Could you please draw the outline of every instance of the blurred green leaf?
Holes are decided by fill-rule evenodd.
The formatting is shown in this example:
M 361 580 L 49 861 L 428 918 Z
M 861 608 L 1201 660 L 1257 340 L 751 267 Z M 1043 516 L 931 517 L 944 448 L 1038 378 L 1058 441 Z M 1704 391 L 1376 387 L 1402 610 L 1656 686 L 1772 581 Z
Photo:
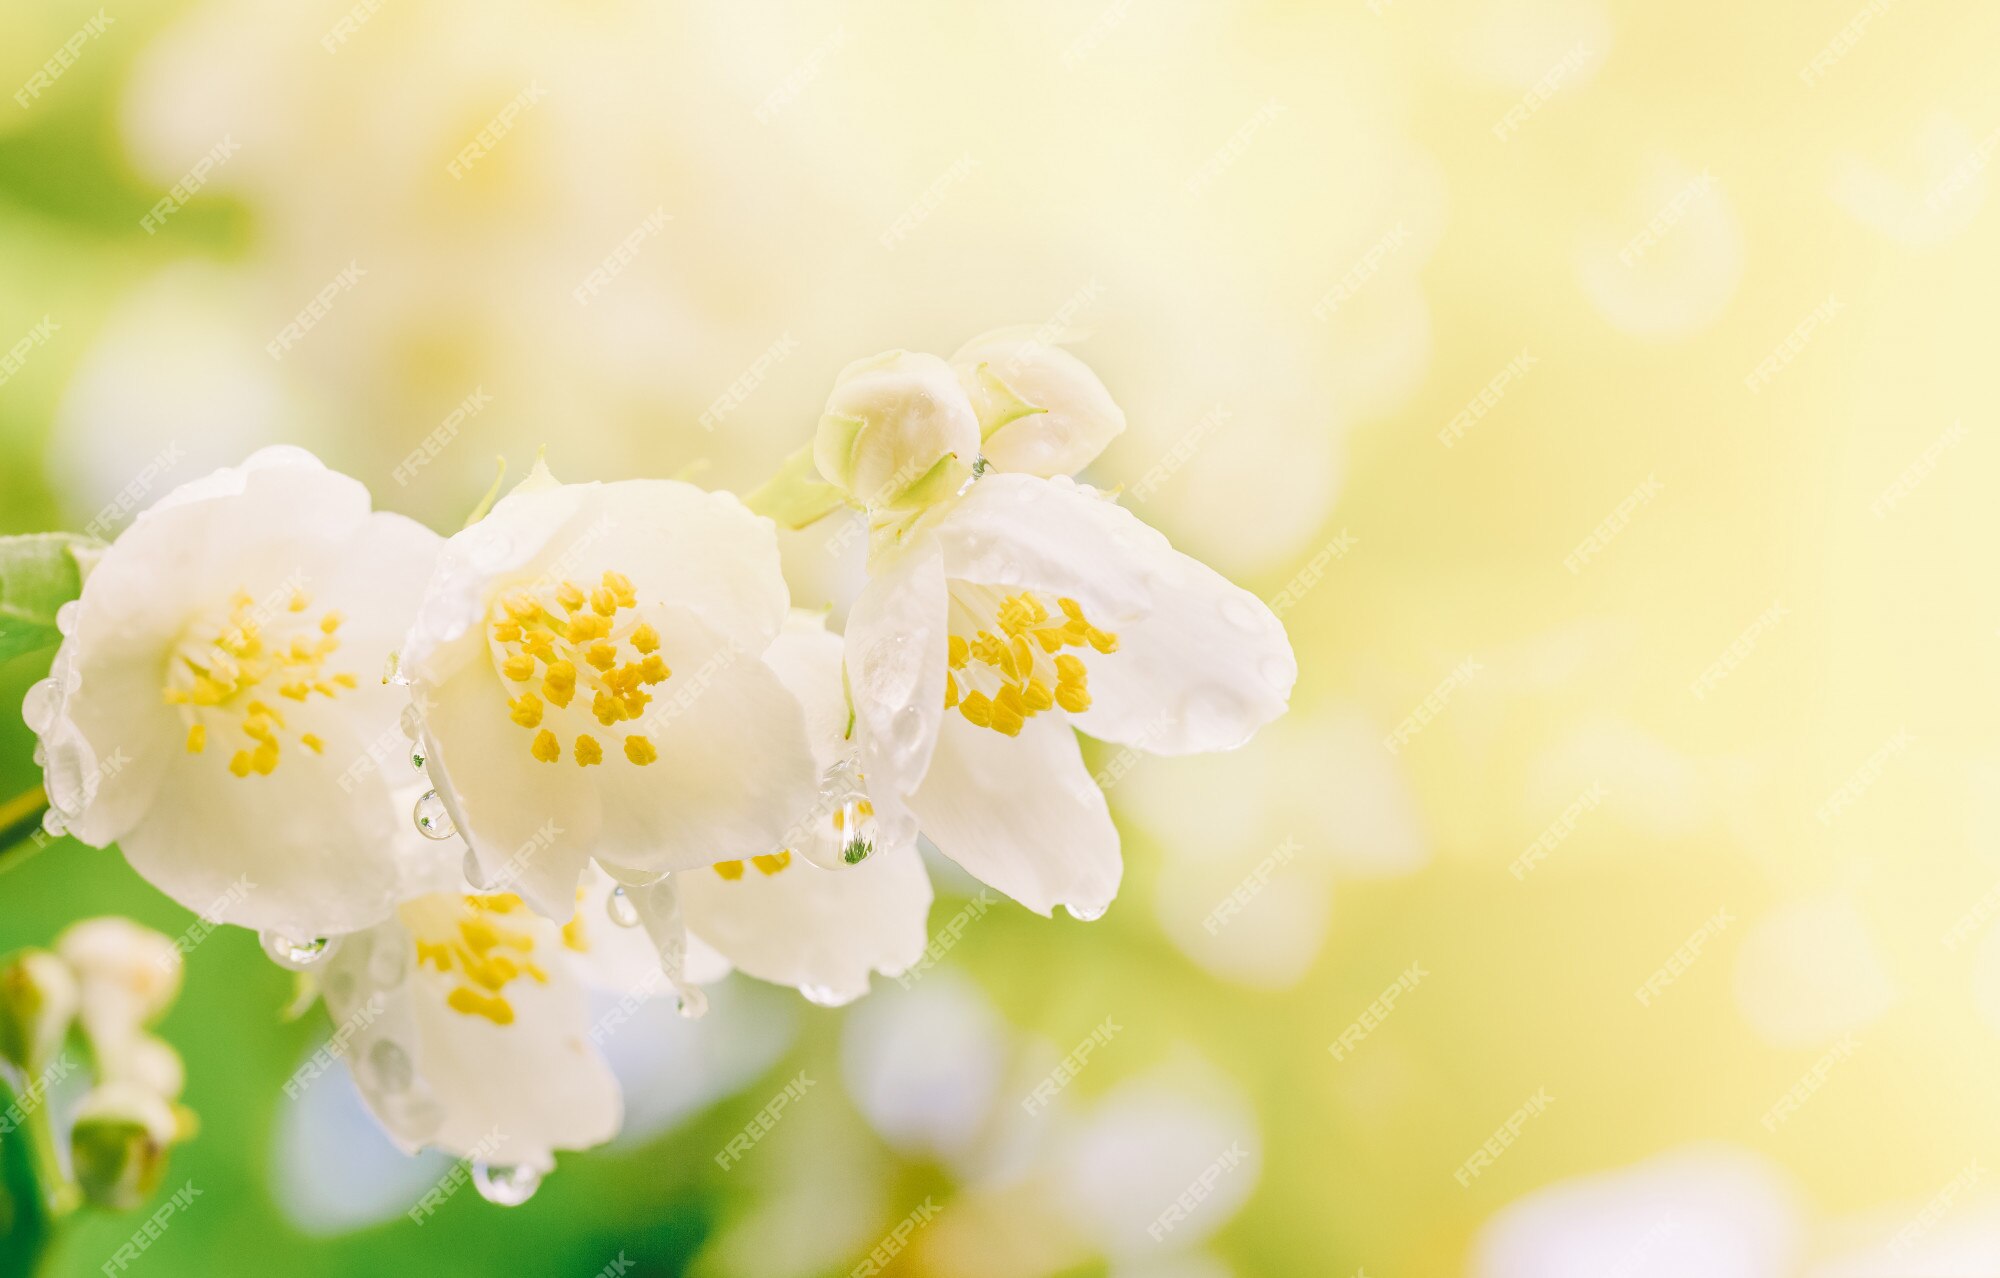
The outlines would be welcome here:
M 57 609 L 80 594 L 87 559 L 104 545 L 95 539 L 63 532 L 0 537 L 0 661 L 54 644 L 59 637 L 55 623 Z

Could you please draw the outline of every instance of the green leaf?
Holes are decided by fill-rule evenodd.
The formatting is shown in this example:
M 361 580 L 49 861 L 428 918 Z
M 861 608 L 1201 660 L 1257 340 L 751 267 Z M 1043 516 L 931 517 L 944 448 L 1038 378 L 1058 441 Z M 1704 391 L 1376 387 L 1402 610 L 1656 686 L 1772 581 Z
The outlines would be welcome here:
M 803 528 L 844 504 L 844 493 L 819 477 L 810 444 L 788 457 L 775 477 L 748 495 L 744 500 L 750 509 L 794 530 Z
M 80 594 L 84 577 L 105 544 L 95 539 L 63 532 L 0 537 L 0 661 L 55 644 L 60 637 L 55 625 L 56 610 Z

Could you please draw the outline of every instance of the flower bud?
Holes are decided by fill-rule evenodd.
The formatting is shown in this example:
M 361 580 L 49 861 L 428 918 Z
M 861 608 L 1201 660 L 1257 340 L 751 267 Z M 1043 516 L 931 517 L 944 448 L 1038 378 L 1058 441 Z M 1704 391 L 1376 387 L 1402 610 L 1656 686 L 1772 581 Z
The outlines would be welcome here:
M 936 356 L 898 350 L 851 364 L 839 375 L 815 434 L 814 459 L 823 477 L 868 510 L 920 505 L 938 495 L 953 492 L 970 474 L 980 446 L 979 422 L 952 368 Z
M 1074 474 L 1095 459 L 1126 426 L 1125 416 L 1094 371 L 1065 349 L 1036 338 L 1030 330 L 1010 329 L 977 336 L 953 356 L 951 361 L 978 415 L 985 459 L 993 469 L 1046 477 Z
M 56 938 L 56 951 L 78 977 L 85 1026 L 94 1034 L 134 1029 L 153 1022 L 171 1005 L 179 990 L 182 973 L 181 955 L 167 937 L 119 916 L 105 916 L 79 921 Z
M 39 1075 L 59 1049 L 78 1008 L 78 986 L 68 967 L 56 955 L 44 950 L 26 950 L 13 957 L 0 970 L 0 1055 L 31 1077 Z
M 111 1083 L 92 1090 L 78 1106 L 71 1137 L 73 1175 L 91 1204 L 115 1210 L 129 1210 L 144 1201 L 158 1185 L 166 1169 L 168 1152 L 178 1133 L 179 1123 L 169 1102 L 133 1084 Z

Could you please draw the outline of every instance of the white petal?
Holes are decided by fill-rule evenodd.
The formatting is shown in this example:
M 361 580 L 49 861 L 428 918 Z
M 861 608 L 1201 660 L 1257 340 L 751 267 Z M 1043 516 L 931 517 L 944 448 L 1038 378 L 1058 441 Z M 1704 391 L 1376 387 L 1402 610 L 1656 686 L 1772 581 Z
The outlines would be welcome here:
M 448 804 L 458 831 L 478 859 L 483 884 L 518 893 L 549 917 L 567 918 L 573 908 L 576 885 L 598 840 L 602 803 L 580 768 L 540 762 L 528 755 L 529 736 L 508 717 L 508 692 L 488 661 L 465 663 L 458 674 L 440 687 L 418 686 L 416 693 L 423 707 L 427 772 Z
M 915 846 L 881 850 L 856 867 L 826 871 L 797 856 L 780 872 L 768 875 L 749 864 L 733 882 L 705 868 L 678 877 L 688 929 L 751 977 L 813 991 L 821 1002 L 845 1002 L 867 993 L 871 970 L 894 976 L 915 964 L 927 945 L 926 920 L 933 893 Z
M 903 800 L 929 767 L 944 712 L 947 634 L 947 594 L 942 562 L 934 544 L 921 540 L 881 565 L 851 609 L 845 632 L 845 660 L 860 746 L 860 759 L 885 837 L 891 842 L 904 842 Z
M 1033 588 L 1079 600 L 1098 624 L 1113 628 L 1144 615 L 1152 602 L 1151 568 L 1172 552 L 1163 536 L 1121 507 L 1066 478 L 1043 479 L 1025 474 L 986 474 L 928 525 L 942 550 L 947 578 L 1011 588 Z
M 1045 916 L 1059 903 L 1077 915 L 1093 918 L 1102 913 L 1116 894 L 1122 870 L 1118 834 L 1111 821 L 1103 795 L 1083 760 L 1074 732 L 1058 715 L 1029 718 L 1018 737 L 1011 738 L 951 716 L 942 729 L 932 764 L 911 803 L 924 831 L 942 852 L 985 883 Z
M 798 701 L 756 652 L 729 647 L 692 617 L 666 611 L 659 623 L 666 651 L 673 655 L 674 676 L 656 690 L 657 700 L 640 719 L 606 730 L 607 757 L 627 735 L 644 735 L 659 753 L 655 763 L 638 768 L 617 757 L 587 771 L 603 800 L 599 856 L 610 864 L 653 872 L 697 868 L 719 860 L 759 854 L 779 847 L 813 802 L 817 777 Z

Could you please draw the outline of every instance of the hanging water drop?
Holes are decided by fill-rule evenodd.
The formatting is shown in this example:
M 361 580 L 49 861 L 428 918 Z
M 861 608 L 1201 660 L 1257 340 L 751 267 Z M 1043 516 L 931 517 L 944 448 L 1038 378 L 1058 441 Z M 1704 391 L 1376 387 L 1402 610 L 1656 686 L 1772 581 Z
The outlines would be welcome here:
M 611 922 L 620 928 L 630 928 L 638 925 L 640 920 L 637 908 L 623 886 L 616 886 L 607 899 L 606 912 Z
M 57 630 L 60 634 L 67 636 L 72 633 L 80 610 L 80 601 L 72 599 L 62 604 L 57 610 L 54 618 Z
M 421 712 L 414 703 L 403 708 L 400 720 L 401 726 L 406 736 L 414 741 L 419 740 L 421 735 L 422 719 Z
M 408 1091 L 414 1081 L 414 1066 L 407 1052 L 397 1043 L 388 1039 L 380 1039 L 370 1047 L 365 1057 L 365 1065 L 375 1089 L 383 1094 L 395 1094 Z
M 454 821 L 437 791 L 433 789 L 425 792 L 416 802 L 413 809 L 413 819 L 419 832 L 428 838 L 435 840 L 449 839 L 457 833 Z
M 708 1000 L 706 994 L 698 987 L 690 985 L 679 987 L 675 1010 L 685 1019 L 696 1019 L 701 1017 L 708 1011 Z
M 827 987 L 810 985 L 799 986 L 799 993 L 810 1003 L 816 1006 L 828 1008 L 838 1007 L 847 1001 L 839 992 Z
M 427 756 L 420 741 L 413 749 L 410 758 L 413 769 L 419 772 L 425 771 L 427 767 Z
M 1066 903 L 1064 907 L 1071 917 L 1082 922 L 1093 922 L 1102 918 L 1107 910 L 1105 906 L 1089 907 Z
M 266 931 L 259 934 L 260 943 L 267 956 L 280 966 L 295 971 L 302 971 L 319 963 L 332 953 L 333 947 L 331 939 L 322 937 L 299 942 L 276 932 Z
M 874 852 L 876 831 L 871 806 L 864 797 L 855 797 L 842 806 L 838 825 L 842 838 L 841 860 L 848 866 L 860 864 Z
M 57 681 L 53 678 L 45 678 L 32 685 L 23 698 L 23 718 L 30 730 L 38 734 L 47 730 L 54 720 L 59 710 L 61 697 Z
M 472 1179 L 476 1189 L 482 1198 L 495 1205 L 509 1207 L 521 1205 L 533 1196 L 541 1184 L 544 1172 L 530 1165 L 494 1165 L 476 1161 L 472 1165 Z

